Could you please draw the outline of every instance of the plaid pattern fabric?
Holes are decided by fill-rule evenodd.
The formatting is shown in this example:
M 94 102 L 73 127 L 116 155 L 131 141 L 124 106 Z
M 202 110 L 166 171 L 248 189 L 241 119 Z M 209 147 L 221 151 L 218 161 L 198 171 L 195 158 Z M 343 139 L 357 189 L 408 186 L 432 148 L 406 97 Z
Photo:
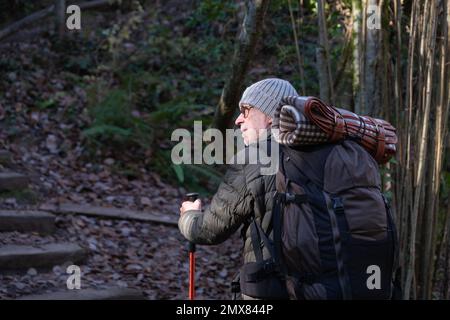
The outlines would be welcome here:
M 396 146 L 397 140 L 396 129 L 387 121 L 366 116 L 360 116 L 347 110 L 334 107 L 326 104 L 314 97 L 300 97 L 290 96 L 283 99 L 275 112 L 272 127 L 274 137 L 278 143 L 288 146 L 297 146 L 317 144 L 328 142 L 335 142 L 345 139 L 350 139 L 355 141 L 366 149 L 375 159 L 379 163 L 386 163 L 396 152 Z
M 304 105 L 302 102 L 306 101 L 308 97 L 295 97 L 293 96 L 285 98 L 275 111 L 272 127 L 275 140 L 279 143 L 288 146 L 292 146 L 311 145 L 324 143 L 328 141 L 328 135 L 308 119 L 305 117 L 303 109 Z M 283 104 L 287 102 L 292 104 Z

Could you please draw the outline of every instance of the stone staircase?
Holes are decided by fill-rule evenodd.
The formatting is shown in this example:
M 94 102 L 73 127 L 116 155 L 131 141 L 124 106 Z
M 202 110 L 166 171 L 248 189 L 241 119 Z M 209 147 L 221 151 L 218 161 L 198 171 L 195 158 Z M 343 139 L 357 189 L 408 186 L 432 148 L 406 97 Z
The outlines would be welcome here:
M 18 300 L 144 300 L 144 297 L 138 290 L 125 288 L 113 288 L 106 290 L 87 289 L 79 290 L 70 290 L 57 292 L 46 294 L 35 295 L 31 295 L 19 298 Z
M 37 245 L 9 244 L 0 244 L 0 274 L 14 274 L 23 273 L 31 269 L 47 272 L 53 267 L 67 264 L 80 264 L 88 259 L 88 251 L 77 243 L 49 243 Z M 55 216 L 51 213 L 43 211 L 17 210 L 0 210 L 0 232 L 14 232 L 38 234 L 43 236 L 51 234 L 56 231 Z M 108 289 L 97 290 L 93 289 L 66 290 L 49 293 L 35 294 L 20 297 L 20 299 L 41 300 L 110 300 L 145 299 L 141 291 L 133 289 L 112 287 Z M 8 170 L 12 162 L 12 158 L 8 152 L 0 150 L 0 194 L 4 192 L 19 191 L 28 187 L 29 181 L 25 175 Z
M 11 154 L 8 152 L 0 149 L 0 193 L 15 192 L 23 190 L 27 188 L 29 184 L 29 180 L 27 176 L 20 173 L 14 172 L 14 168 Z
M 36 246 L 22 245 L 4 245 L 0 247 L 0 270 L 11 271 L 23 271 L 30 268 L 41 269 L 63 264 L 67 262 L 78 263 L 83 262 L 86 257 L 86 251 L 77 245 L 69 243 L 55 243 L 53 244 L 49 244 Z
M 14 231 L 23 232 L 36 232 L 42 234 L 51 234 L 55 229 L 55 216 L 49 213 L 41 211 L 22 211 L 4 210 L 0 210 L 0 232 L 10 232 Z
M 18 173 L 12 172 L 0 172 L 0 191 L 15 191 L 23 189 L 27 187 L 28 185 L 28 178 L 24 175 Z

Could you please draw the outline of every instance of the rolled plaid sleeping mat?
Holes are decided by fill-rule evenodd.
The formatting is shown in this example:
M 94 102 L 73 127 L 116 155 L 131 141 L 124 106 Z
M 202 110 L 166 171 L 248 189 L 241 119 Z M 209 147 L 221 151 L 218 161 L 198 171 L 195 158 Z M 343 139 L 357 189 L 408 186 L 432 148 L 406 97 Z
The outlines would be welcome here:
M 395 155 L 397 142 L 396 129 L 388 122 L 381 119 L 377 119 L 367 116 L 360 116 L 350 111 L 330 106 L 315 97 L 291 96 L 283 99 L 276 111 L 272 126 L 274 130 L 274 137 L 278 143 L 289 146 L 295 146 L 319 144 L 329 142 L 336 142 L 345 139 L 350 139 L 356 141 L 366 149 L 374 158 L 378 163 L 383 164 L 389 161 L 390 158 Z

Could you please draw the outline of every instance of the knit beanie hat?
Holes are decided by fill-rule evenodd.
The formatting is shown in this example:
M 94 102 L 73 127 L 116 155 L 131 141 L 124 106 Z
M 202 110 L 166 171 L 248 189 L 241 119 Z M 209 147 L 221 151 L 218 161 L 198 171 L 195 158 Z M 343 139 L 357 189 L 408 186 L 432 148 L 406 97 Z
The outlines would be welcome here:
M 239 103 L 239 107 L 247 104 L 258 109 L 272 118 L 274 118 L 275 111 L 279 105 L 280 101 L 285 97 L 290 96 L 299 96 L 295 89 L 288 81 L 276 78 L 269 78 L 253 84 L 245 90 Z

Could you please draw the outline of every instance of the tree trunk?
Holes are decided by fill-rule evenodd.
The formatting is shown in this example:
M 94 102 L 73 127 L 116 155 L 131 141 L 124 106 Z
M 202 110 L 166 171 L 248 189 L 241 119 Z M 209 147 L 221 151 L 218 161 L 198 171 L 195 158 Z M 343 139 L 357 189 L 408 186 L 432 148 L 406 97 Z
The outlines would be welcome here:
M 352 0 L 352 33 L 353 55 L 353 75 L 352 84 L 353 90 L 354 110 L 357 114 L 361 114 L 361 93 L 360 89 L 361 81 L 360 69 L 361 61 L 360 62 L 361 56 L 361 0 Z
M 331 58 L 329 48 L 328 37 L 328 33 L 326 25 L 325 5 L 324 0 L 317 0 L 318 8 L 318 14 L 319 36 L 319 46 L 316 50 L 316 60 L 317 65 L 320 89 L 320 98 L 326 102 L 331 104 L 335 103 L 330 63 Z
M 65 0 L 55 0 L 55 26 L 56 32 L 60 40 L 64 37 L 66 25 L 65 24 L 66 2 Z
M 441 246 L 437 244 L 437 237 L 438 233 L 442 233 L 445 244 L 449 216 L 446 217 L 444 226 L 441 231 L 438 228 L 438 222 L 440 198 L 439 192 L 440 188 L 441 173 L 444 168 L 443 163 L 444 155 L 448 134 L 448 129 L 447 122 L 450 104 L 449 95 L 450 90 L 449 77 L 449 68 L 445 66 L 450 62 L 449 58 L 450 42 L 448 38 L 448 30 L 450 22 L 449 17 L 449 8 L 447 2 L 443 2 L 443 8 L 441 17 L 442 31 L 437 35 L 437 39 L 439 39 L 438 50 L 440 70 L 437 81 L 438 86 L 436 102 L 436 109 L 435 122 L 436 132 L 434 136 L 434 155 L 435 161 L 430 183 L 431 187 L 430 196 L 433 200 L 434 217 L 431 226 L 429 227 L 432 231 L 425 231 L 431 234 L 428 245 L 432 254 L 429 269 L 424 269 L 427 273 L 427 284 L 426 282 L 427 297 L 430 298 L 433 291 L 435 281 L 434 276 L 439 266 L 438 262 L 441 256 Z M 435 254 L 437 260 L 434 259 L 434 252 Z
M 333 83 L 333 88 L 334 92 L 338 92 L 342 87 L 345 83 L 344 78 L 347 77 L 349 73 L 347 69 L 347 65 L 352 62 L 353 47 L 352 30 L 351 28 L 345 33 L 345 41 L 343 50 L 341 55 L 339 59 L 340 63 L 336 71 Z M 336 105 L 345 105 L 349 106 L 353 104 L 351 101 L 344 102 L 344 97 L 336 95 Z M 349 98 L 352 100 L 352 97 Z
M 394 89 L 395 103 L 395 119 L 399 119 L 400 115 L 400 109 L 403 105 L 402 90 L 402 70 L 400 61 L 402 60 L 401 49 L 402 51 L 402 30 L 401 25 L 402 11 L 401 0 L 395 0 L 394 5 L 394 13 L 396 24 L 396 59 L 397 63 L 395 64 L 394 85 L 395 91 Z M 399 152 L 403 152 L 400 149 Z
M 368 17 L 368 12 L 369 6 L 374 6 L 378 7 L 382 5 L 376 0 L 368 0 L 364 9 L 364 14 L 366 17 L 366 23 L 363 27 L 365 30 L 366 34 L 364 46 L 365 50 L 365 55 L 364 57 L 365 61 L 364 65 L 365 69 L 364 74 L 364 108 L 361 113 L 369 115 L 376 116 L 380 115 L 381 98 L 380 85 L 377 75 L 379 74 L 378 70 L 379 66 L 380 40 L 380 29 L 372 24 L 372 20 L 376 21 L 378 17 L 373 17 L 376 13 L 371 12 L 372 16 Z
M 413 261 L 410 256 L 412 248 L 411 244 L 411 240 L 413 236 L 411 230 L 415 230 L 411 225 L 411 206 L 413 189 L 412 184 L 412 165 L 410 156 L 412 152 L 410 127 L 413 119 L 412 106 L 414 53 L 416 34 L 417 10 L 417 0 L 413 2 L 413 7 L 410 18 L 410 23 L 411 29 L 408 47 L 407 74 L 406 78 L 407 82 L 406 93 L 406 113 L 404 117 L 398 119 L 398 128 L 404 130 L 404 134 L 399 134 L 399 150 L 405 150 L 401 155 L 398 179 L 396 197 L 397 210 L 400 214 L 399 235 L 400 233 L 400 263 L 404 271 L 402 279 L 402 283 L 404 287 L 404 299 L 409 299 L 412 280 L 412 265 Z M 396 63 L 401 65 L 401 60 L 397 60 Z
M 441 298 L 446 299 L 449 298 L 445 296 L 448 292 L 448 287 L 450 279 L 449 276 L 449 254 L 450 242 L 449 238 L 450 224 L 450 202 L 448 202 L 447 207 L 447 213 L 444 224 L 442 232 L 443 232 L 441 241 L 438 246 L 437 255 L 437 260 L 436 267 L 433 271 L 433 288 L 437 288 L 441 285 L 440 290 Z M 442 278 L 439 277 L 439 267 L 443 268 L 442 269 Z M 440 266 L 439 262 L 443 262 Z
M 0 39 L 2 39 L 13 33 L 18 31 L 23 27 L 31 23 L 41 19 L 47 16 L 54 11 L 54 5 L 51 5 L 51 6 L 45 9 L 36 12 L 20 20 L 9 25 L 0 31 Z
M 260 35 L 264 21 L 264 17 L 268 7 L 269 0 L 246 0 L 246 11 L 244 19 L 237 42 L 232 64 L 231 74 L 223 89 L 221 97 L 214 116 L 213 126 L 225 134 L 225 129 L 233 127 L 233 117 L 241 95 L 246 74 L 249 68 L 250 62 L 253 57 L 257 41 Z
M 306 95 L 305 82 L 304 73 L 303 62 L 303 58 L 301 54 L 299 46 L 300 46 L 299 38 L 297 34 L 297 28 L 293 13 L 291 2 L 292 1 L 288 0 L 288 4 L 291 22 L 291 24 L 295 46 L 298 64 L 300 77 L 301 81 L 302 91 L 299 95 Z
M 448 102 L 448 58 L 447 19 L 443 12 L 447 11 L 444 1 L 424 1 L 414 0 L 411 14 L 406 78 L 405 109 L 396 107 L 397 128 L 399 133 L 398 159 L 399 163 L 396 169 L 396 210 L 399 214 L 399 229 L 402 255 L 401 264 L 406 272 L 403 279 L 405 299 L 416 298 L 431 299 L 436 272 L 436 257 L 441 257 L 442 242 L 438 247 L 436 235 L 444 235 L 444 230 L 438 221 L 443 219 L 439 201 L 441 173 L 443 166 L 443 151 L 447 132 Z M 401 25 L 397 25 L 397 53 L 394 84 L 394 93 L 396 104 L 402 101 L 400 81 L 401 71 L 401 58 L 399 53 Z M 398 3 L 394 6 L 395 16 L 400 17 Z
M 421 259 L 422 260 L 421 279 L 421 299 L 429 299 L 431 295 L 429 274 L 429 270 L 433 265 L 435 250 L 432 246 L 433 240 L 433 227 L 435 219 L 435 199 L 433 178 L 436 172 L 440 175 L 440 169 L 436 167 L 436 160 L 435 153 L 438 148 L 434 143 L 430 143 L 431 159 L 427 159 L 431 164 L 431 168 L 428 172 L 425 180 L 427 185 L 432 187 L 429 193 L 425 194 L 425 203 L 430 204 L 426 208 L 427 212 L 426 216 L 425 223 L 421 226 L 424 242 L 422 243 L 423 247 Z M 428 14 L 425 14 L 424 27 L 425 36 L 423 41 L 426 43 L 425 48 L 427 48 L 426 57 L 426 77 L 425 84 L 423 91 L 425 110 L 425 114 L 431 114 L 432 93 L 434 65 L 435 58 L 437 13 L 437 2 L 432 2 L 428 10 Z M 428 131 L 429 122 L 428 116 L 424 117 L 423 132 Z M 430 128 L 430 132 L 440 133 L 440 128 Z M 422 133 L 424 144 L 428 138 Z M 423 148 L 424 156 L 428 153 L 427 148 Z M 427 169 L 419 167 L 419 170 L 425 171 Z
M 443 299 L 449 300 L 450 296 L 450 239 L 450 200 L 447 205 L 446 231 L 447 237 L 446 236 L 447 241 L 443 243 L 446 249 L 446 253 L 444 259 L 444 268 L 443 289 Z

